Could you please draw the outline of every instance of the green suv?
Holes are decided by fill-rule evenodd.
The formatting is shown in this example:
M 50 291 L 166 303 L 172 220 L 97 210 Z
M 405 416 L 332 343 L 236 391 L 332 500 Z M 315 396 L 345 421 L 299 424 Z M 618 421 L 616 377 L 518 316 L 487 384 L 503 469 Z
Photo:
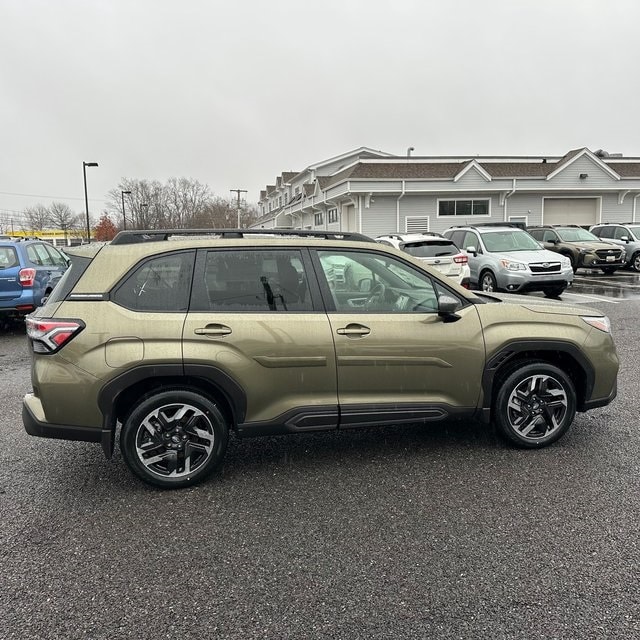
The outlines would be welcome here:
M 355 234 L 302 231 L 195 230 L 191 231 L 125 231 L 108 244 L 69 249 L 72 265 L 45 304 L 26 319 L 32 354 L 32 391 L 23 398 L 23 420 L 26 431 L 32 435 L 100 443 L 107 457 L 112 455 L 118 425 L 123 458 L 134 473 L 147 482 L 162 487 L 184 487 L 204 479 L 222 463 L 230 430 L 241 437 L 473 418 L 494 423 L 509 441 L 531 449 L 553 443 L 567 431 L 576 413 L 609 404 L 615 396 L 618 361 L 608 319 L 597 311 L 533 298 L 520 303 L 502 301 L 499 296 L 471 293 L 412 256 Z
M 617 245 L 604 241 L 581 227 L 574 225 L 546 225 L 548 226 L 529 227 L 527 231 L 547 249 L 561 254 L 569 258 L 574 272 L 581 268 L 593 268 L 600 269 L 606 274 L 611 274 L 625 266 L 625 250 Z

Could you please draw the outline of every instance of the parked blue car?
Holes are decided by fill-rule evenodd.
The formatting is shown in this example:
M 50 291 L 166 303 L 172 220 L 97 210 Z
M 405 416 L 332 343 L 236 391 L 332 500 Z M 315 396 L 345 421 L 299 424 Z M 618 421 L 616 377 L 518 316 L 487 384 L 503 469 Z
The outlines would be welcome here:
M 17 241 L 0 240 L 0 320 L 10 317 L 19 317 L 28 314 L 41 304 L 44 297 L 48 296 L 69 266 L 69 261 L 63 253 L 48 243 L 39 240 Z

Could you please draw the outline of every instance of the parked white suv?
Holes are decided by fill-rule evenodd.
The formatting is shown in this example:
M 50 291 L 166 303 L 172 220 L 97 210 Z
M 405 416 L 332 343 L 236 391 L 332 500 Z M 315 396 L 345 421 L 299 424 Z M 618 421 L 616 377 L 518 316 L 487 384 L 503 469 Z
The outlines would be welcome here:
M 572 282 L 574 275 L 570 259 L 564 256 L 547 250 L 528 233 L 520 228 L 506 224 L 502 225 L 482 224 L 457 227 L 453 227 L 445 231 L 445 236 L 451 239 L 456 245 L 464 247 L 469 257 L 469 265 L 471 273 L 471 284 L 486 292 L 499 291 L 515 292 L 542 291 L 546 297 L 559 297 Z
M 464 287 L 469 288 L 470 274 L 467 253 L 459 249 L 454 242 L 437 233 L 414 233 L 410 234 L 392 234 L 376 237 L 377 242 L 388 245 L 405 252 L 433 267 L 443 274 L 451 278 L 457 283 Z

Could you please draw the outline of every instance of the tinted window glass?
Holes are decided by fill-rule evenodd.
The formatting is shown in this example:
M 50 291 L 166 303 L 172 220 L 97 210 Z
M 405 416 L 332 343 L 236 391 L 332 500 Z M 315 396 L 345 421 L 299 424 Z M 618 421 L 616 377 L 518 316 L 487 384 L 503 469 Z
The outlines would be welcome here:
M 308 289 L 306 276 L 300 252 L 291 250 L 211 250 L 207 252 L 203 277 L 207 300 L 194 300 L 191 310 L 199 310 L 247 312 L 290 312 L 309 311 L 313 309 Z M 202 291 L 199 285 L 195 290 Z
M 482 250 L 481 249 L 479 241 L 475 233 L 470 232 L 466 232 L 464 237 L 463 242 L 462 248 L 466 249 L 469 247 L 474 247 L 478 251 Z
M 19 262 L 18 256 L 16 250 L 12 247 L 6 246 L 4 247 L 0 247 L 0 269 L 6 269 L 18 266 Z
M 402 249 L 413 256 L 420 257 L 435 257 L 455 255 L 459 252 L 454 243 L 450 241 L 443 240 L 441 241 L 419 242 L 404 244 Z
M 62 277 L 54 288 L 48 299 L 48 303 L 58 302 L 64 300 L 73 289 L 92 260 L 86 257 L 71 256 L 71 266 L 67 269 Z
M 614 236 L 614 228 L 610 226 L 606 227 L 601 227 L 594 230 L 594 234 L 595 233 L 601 238 L 613 238 Z
M 528 233 L 538 241 L 542 241 L 544 236 L 545 241 L 546 239 L 546 234 L 544 229 L 530 229 L 529 228 Z
M 113 301 L 131 310 L 142 311 L 186 311 L 188 307 L 195 252 L 185 252 L 156 257 L 145 262 L 139 266 L 117 287 L 113 296 Z
M 624 236 L 628 236 L 631 240 L 630 233 L 623 227 L 615 227 L 615 232 L 613 238 L 616 239 L 620 239 Z

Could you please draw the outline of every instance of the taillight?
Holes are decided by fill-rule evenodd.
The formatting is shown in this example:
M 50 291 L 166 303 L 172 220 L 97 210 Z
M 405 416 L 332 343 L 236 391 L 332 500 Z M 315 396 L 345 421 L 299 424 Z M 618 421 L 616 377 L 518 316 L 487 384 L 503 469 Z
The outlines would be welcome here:
M 19 280 L 20 284 L 24 287 L 32 287 L 34 283 L 36 275 L 36 270 L 33 268 L 24 268 L 19 271 Z
M 56 320 L 32 318 L 26 317 L 26 324 L 27 335 L 31 341 L 34 352 L 48 354 L 58 351 L 83 329 L 85 325 L 81 321 L 71 320 Z
M 468 262 L 468 255 L 466 254 L 459 254 L 453 257 L 453 259 L 455 263 L 460 264 L 467 264 Z

